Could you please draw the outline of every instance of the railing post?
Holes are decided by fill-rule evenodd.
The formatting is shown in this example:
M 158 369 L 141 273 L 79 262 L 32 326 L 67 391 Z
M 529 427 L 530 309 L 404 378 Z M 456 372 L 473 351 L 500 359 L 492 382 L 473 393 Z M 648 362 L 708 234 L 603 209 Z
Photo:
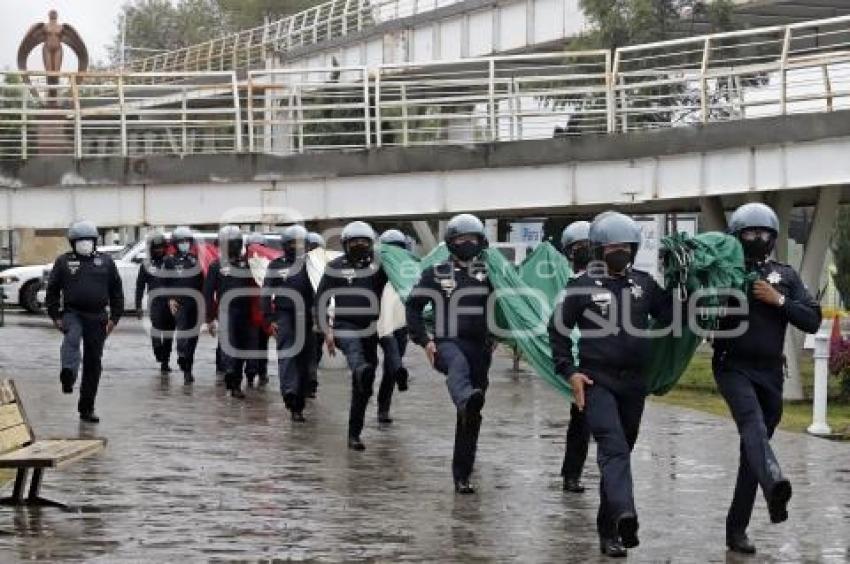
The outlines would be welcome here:
M 181 149 L 182 155 L 188 154 L 188 142 L 187 119 L 187 91 L 185 85 L 181 90 L 182 95 L 181 98 Z
M 488 61 L 488 112 L 490 124 L 489 131 L 491 142 L 495 142 L 497 138 L 496 107 L 495 106 L 495 60 L 491 57 Z
M 357 30 L 362 32 L 363 26 L 363 17 L 364 5 L 367 0 L 357 0 L 358 4 L 357 19 Z
M 377 67 L 376 73 L 375 84 L 375 121 L 376 143 L 376 147 L 382 147 L 382 131 L 381 108 L 382 101 L 381 96 L 381 83 L 382 67 Z
M 254 123 L 253 92 L 253 76 L 249 70 L 248 74 L 247 87 L 247 122 L 248 130 L 249 152 L 253 153 L 255 151 L 254 128 Z
M 364 119 L 365 141 L 365 146 L 367 149 L 371 147 L 371 127 L 370 104 L 369 72 L 368 67 L 363 67 L 363 99 Z
M 80 159 L 82 158 L 82 133 L 81 112 L 78 86 L 75 73 L 70 76 L 72 98 L 73 102 L 75 126 L 74 127 L 74 152 L 75 158 Z
M 28 119 L 27 113 L 29 96 L 29 88 L 26 87 L 26 83 L 22 82 L 23 86 L 22 91 L 21 126 L 21 156 L 22 160 L 26 160 L 28 157 L 28 135 L 27 131 L 28 127 L 27 123 Z
M 827 421 L 827 388 L 830 335 L 824 331 L 820 331 L 815 335 L 814 348 L 814 386 L 813 409 L 813 423 L 808 427 L 807 432 L 813 435 L 828 435 L 832 433 Z
M 294 91 L 296 103 L 296 119 L 298 126 L 298 153 L 305 153 L 304 141 L 305 139 L 304 132 L 304 123 L 302 99 L 301 92 L 301 88 L 300 84 L 294 84 Z
M 400 86 L 400 97 L 402 116 L 402 143 L 405 147 L 409 145 L 409 118 L 407 104 L 406 84 L 403 81 Z
M 706 37 L 704 45 L 704 49 L 700 73 L 700 94 L 701 116 L 701 122 L 704 124 L 708 122 L 708 114 L 709 110 L 708 105 L 707 82 L 706 73 L 707 73 L 710 57 L 711 41 L 710 37 Z
M 786 25 L 780 64 L 780 78 L 781 82 L 780 89 L 780 106 L 782 115 L 786 115 L 787 111 L 787 62 L 791 39 L 791 27 Z
M 120 131 L 120 153 L 122 157 L 128 157 L 127 127 L 126 112 L 125 97 L 125 93 L 124 89 L 125 85 L 123 72 L 118 75 L 118 86 Z
M 828 112 L 832 112 L 834 109 L 834 103 L 832 90 L 831 85 L 831 80 L 829 75 L 828 64 L 822 64 L 822 72 L 823 76 L 826 100 L 827 110 Z
M 617 112 L 615 88 L 617 81 L 617 77 L 619 69 L 620 59 L 620 52 L 616 49 L 612 62 L 611 51 L 606 52 L 606 85 L 607 89 L 606 98 L 608 118 L 608 122 L 607 127 L 608 133 L 614 133 L 616 130 L 616 116 Z
M 236 72 L 235 70 L 231 72 L 232 82 L 232 91 L 234 107 L 235 129 L 234 136 L 235 134 L 235 148 L 236 152 L 243 152 L 243 144 L 241 128 L 241 107 L 239 97 L 239 92 Z

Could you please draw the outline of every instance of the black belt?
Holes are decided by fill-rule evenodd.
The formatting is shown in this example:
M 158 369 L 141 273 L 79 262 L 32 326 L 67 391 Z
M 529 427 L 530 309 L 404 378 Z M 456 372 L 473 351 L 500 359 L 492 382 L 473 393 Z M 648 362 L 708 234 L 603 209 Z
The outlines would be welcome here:
M 780 355 L 777 357 L 762 357 L 722 351 L 716 355 L 717 360 L 722 364 L 740 366 L 759 369 L 782 369 L 786 364 L 786 359 L 784 355 Z

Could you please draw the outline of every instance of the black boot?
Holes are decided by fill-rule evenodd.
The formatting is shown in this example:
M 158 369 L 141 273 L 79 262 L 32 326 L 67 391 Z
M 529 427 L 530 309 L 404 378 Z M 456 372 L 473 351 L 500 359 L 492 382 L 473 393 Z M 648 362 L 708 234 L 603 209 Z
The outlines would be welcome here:
M 231 385 L 230 389 L 232 397 L 238 399 L 245 399 L 246 397 L 245 393 L 244 393 L 239 385 Z
M 160 371 L 163 376 L 167 375 L 171 373 L 171 369 L 169 365 L 169 360 L 165 360 L 160 363 Z
M 617 531 L 624 547 L 629 548 L 637 547 L 639 544 L 637 533 L 639 527 L 637 517 L 632 513 L 628 512 L 621 515 L 616 522 Z
M 468 479 L 459 479 L 455 481 L 455 490 L 457 494 L 464 495 L 470 495 L 475 493 L 475 489 L 470 483 Z
M 95 424 L 100 422 L 100 418 L 96 415 L 94 411 L 80 413 L 80 420 L 84 422 L 91 423 Z
M 348 437 L 348 448 L 352 450 L 359 451 L 364 451 L 366 447 L 359 437 Z
M 607 557 L 622 558 L 627 556 L 627 551 L 620 539 L 614 538 L 600 538 L 600 552 Z
M 63 394 L 72 394 L 74 385 L 75 375 L 72 370 L 67 368 L 63 368 L 60 372 L 60 380 Z
M 301 411 L 292 411 L 291 414 L 291 420 L 294 422 L 305 422 L 306 420 Z
M 756 554 L 756 548 L 745 533 L 727 533 L 726 544 L 730 551 L 742 554 Z
M 379 411 L 377 417 L 379 424 L 393 424 L 393 419 L 389 415 L 389 411 Z
M 269 379 L 267 374 L 260 374 L 258 378 L 258 385 L 259 387 L 263 387 L 267 385 L 269 383 Z
M 781 479 L 773 485 L 768 496 L 768 507 L 771 523 L 782 523 L 788 519 L 787 505 L 792 495 L 792 488 L 790 482 L 786 479 Z
M 574 493 L 584 493 L 586 488 L 583 486 L 578 478 L 565 477 L 563 483 L 563 491 Z
M 470 415 L 474 415 L 479 413 L 483 407 L 485 399 L 482 390 L 475 388 L 466 403 L 464 410 L 465 409 L 466 414 Z
M 247 374 L 245 375 L 246 381 L 246 386 L 249 388 L 253 387 L 255 378 L 255 374 Z
M 185 370 L 184 373 L 184 385 L 190 385 L 194 382 L 194 378 L 192 373 L 191 370 Z
M 397 370 L 396 376 L 397 389 L 401 392 L 407 391 L 408 389 L 409 374 L 406 368 L 402 367 Z

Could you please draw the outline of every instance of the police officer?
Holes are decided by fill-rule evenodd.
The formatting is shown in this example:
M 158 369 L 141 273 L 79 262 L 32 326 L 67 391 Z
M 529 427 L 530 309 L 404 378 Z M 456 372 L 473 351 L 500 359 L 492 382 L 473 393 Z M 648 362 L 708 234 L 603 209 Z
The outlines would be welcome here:
M 563 478 L 563 489 L 568 492 L 583 493 L 585 489 L 581 482 L 581 476 L 587 456 L 590 437 L 590 431 L 583 413 L 574 401 L 570 407 L 570 419 L 567 430 L 565 454 L 560 474 Z M 573 270 L 573 278 L 577 278 L 584 273 L 591 258 L 589 237 L 590 221 L 576 221 L 567 226 L 562 232 L 561 247 Z M 578 331 L 574 329 L 573 353 L 575 358 Z
M 308 388 L 307 397 L 314 398 L 316 397 L 318 386 L 318 367 L 321 361 L 323 355 L 324 333 L 317 324 L 313 335 L 314 339 L 314 361 L 311 367 L 311 373 L 310 382 Z M 324 239 L 319 233 L 310 231 L 307 237 L 307 253 L 319 248 L 324 249 L 326 245 Z
M 771 522 L 778 523 L 787 520 L 787 505 L 791 496 L 791 484 L 783 475 L 769 442 L 781 418 L 784 371 L 783 345 L 788 323 L 802 331 L 815 334 L 821 323 L 820 306 L 811 296 L 792 267 L 769 259 L 778 235 L 778 219 L 772 209 L 762 203 L 750 203 L 739 207 L 731 216 L 729 229 L 742 243 L 747 270 L 757 277 L 747 298 L 745 314 L 728 316 L 721 319 L 720 332 L 736 328 L 744 321 L 748 322 L 746 330 L 741 336 L 714 339 L 713 371 L 718 388 L 727 403 L 740 434 L 740 459 L 736 485 L 726 521 L 726 541 L 730 550 L 751 555 L 756 549 L 746 534 L 759 484 L 766 498 Z M 736 300 L 733 305 L 743 305 Z
M 487 301 L 493 290 L 486 267 L 479 258 L 488 243 L 482 222 L 475 215 L 461 214 L 452 218 L 447 225 L 444 239 L 450 253 L 449 260 L 425 269 L 418 283 L 411 292 L 406 305 L 407 323 L 411 340 L 424 348 L 433 367 L 445 375 L 449 394 L 457 410 L 456 427 L 452 471 L 456 492 L 460 494 L 472 494 L 476 491 L 470 483 L 482 418 L 480 413 L 484 405 L 493 348 L 487 316 Z M 434 335 L 428 334 L 423 317 L 423 311 L 430 302 L 436 322 Z
M 244 252 L 244 236 L 236 225 L 226 225 L 219 230 L 220 259 L 214 261 L 210 264 L 204 283 L 204 293 L 207 310 L 207 322 L 211 336 L 216 336 L 219 320 L 224 323 L 221 342 L 222 348 L 222 358 L 225 370 L 225 386 L 234 398 L 244 399 L 245 395 L 241 388 L 243 373 L 247 361 L 256 350 L 255 334 L 251 325 L 251 298 L 256 288 L 247 258 Z
M 268 382 L 268 353 L 269 345 L 272 335 L 270 330 L 265 323 L 258 323 L 251 329 L 255 332 L 254 338 L 257 344 L 258 352 L 261 356 L 264 351 L 266 355 L 259 358 L 252 358 L 248 360 L 245 371 L 246 375 L 246 382 L 249 387 L 253 385 L 255 378 L 258 380 L 258 386 L 265 386 Z M 252 232 L 246 239 L 246 243 L 249 247 L 252 245 L 266 245 L 266 238 L 262 233 L 256 232 Z
M 82 340 L 82 379 L 78 409 L 82 422 L 98 423 L 99 419 L 94 410 L 95 400 L 102 368 L 101 359 L 105 341 L 123 314 L 124 302 L 122 283 L 116 266 L 109 255 L 99 253 L 96 248 L 98 233 L 96 226 L 88 221 L 79 221 L 70 227 L 67 237 L 73 250 L 57 257 L 50 274 L 46 294 L 46 308 L 55 326 L 65 334 L 60 351 L 61 365 L 60 379 L 63 393 L 70 394 L 73 390 L 80 364 L 80 344 Z
M 178 365 L 183 373 L 185 385 L 191 385 L 194 381 L 193 370 L 194 358 L 199 336 L 198 332 L 199 310 L 204 283 L 204 278 L 198 258 L 193 252 L 197 252 L 195 248 L 195 235 L 188 226 L 178 226 L 172 233 L 172 241 L 175 248 L 175 254 L 166 260 L 167 284 L 170 289 L 169 306 L 175 317 L 178 334 L 177 343 Z
M 313 316 L 315 293 L 307 271 L 304 255 L 306 246 L 307 231 L 303 226 L 295 225 L 284 229 L 280 235 L 283 255 L 270 263 L 264 280 L 263 309 L 265 318 L 277 340 L 279 380 L 282 397 L 293 421 L 304 422 L 303 410 L 310 386 L 311 368 L 314 361 Z
M 399 392 L 407 391 L 409 378 L 407 370 L 402 364 L 408 341 L 407 327 L 401 327 L 391 334 L 380 337 L 379 343 L 383 352 L 382 377 L 377 399 L 378 407 L 378 422 L 384 424 L 390 424 L 394 421 L 390 416 L 390 410 L 393 391 L 397 385 Z M 409 240 L 402 232 L 396 229 L 390 229 L 382 233 L 379 240 L 382 245 L 390 245 L 409 251 Z
M 344 354 L 352 374 L 352 390 L 348 434 L 348 448 L 358 451 L 366 450 L 360 436 L 363 428 L 366 408 L 373 391 L 373 384 L 378 361 L 376 324 L 380 310 L 380 300 L 387 278 L 374 256 L 375 232 L 366 222 L 356 221 L 346 225 L 340 235 L 344 254 L 328 263 L 317 290 L 317 313 L 323 317 L 323 328 L 326 334 L 325 343 L 331 356 L 335 356 L 335 348 L 339 347 Z M 331 298 L 335 299 L 332 324 L 328 318 L 326 306 Z
M 151 336 L 152 348 L 156 359 L 160 364 L 161 375 L 168 375 L 171 371 L 169 362 L 172 350 L 173 334 L 175 327 L 175 319 L 169 308 L 167 297 L 159 292 L 166 285 L 166 279 L 162 274 L 165 267 L 167 241 L 164 234 L 158 230 L 148 235 L 147 240 L 147 260 L 140 265 L 136 281 L 135 298 L 135 306 L 138 319 L 142 319 L 143 315 L 142 302 L 145 291 L 159 294 L 149 300 L 148 306 L 152 329 Z
M 651 317 L 668 324 L 672 316 L 672 292 L 662 290 L 650 275 L 631 266 L 641 239 L 640 227 L 630 218 L 617 212 L 606 212 L 596 217 L 589 230 L 589 238 L 599 263 L 591 263 L 587 271 L 569 282 L 562 302 L 558 304 L 550 325 L 549 332 L 556 372 L 570 381 L 578 408 L 584 411 L 587 423 L 597 443 L 597 459 L 600 470 L 600 502 L 597 521 L 601 553 L 613 557 L 626 557 L 626 549 L 638 545 L 638 521 L 634 502 L 630 455 L 636 441 L 647 392 L 642 373 L 650 354 L 650 339 L 646 332 Z M 578 344 L 578 358 L 574 358 L 572 329 L 576 327 L 582 332 Z

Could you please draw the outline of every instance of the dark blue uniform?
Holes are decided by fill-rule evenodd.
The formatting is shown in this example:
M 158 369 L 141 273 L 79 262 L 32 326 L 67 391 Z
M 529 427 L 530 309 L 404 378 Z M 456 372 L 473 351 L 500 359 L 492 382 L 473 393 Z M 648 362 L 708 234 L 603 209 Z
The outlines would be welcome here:
M 449 394 L 457 410 L 456 431 L 452 470 L 455 482 L 466 482 L 472 474 L 481 422 L 480 405 L 470 411 L 466 407 L 474 392 L 479 391 L 483 397 L 489 384 L 488 373 L 492 357 L 493 345 L 487 321 L 487 301 L 493 290 L 485 265 L 479 262 L 465 267 L 450 260 L 424 270 L 418 284 L 412 291 L 406 305 L 407 324 L 411 340 L 424 348 L 432 338 L 425 325 L 423 311 L 428 304 L 432 304 L 435 322 L 433 340 L 437 349 L 435 368 L 445 375 Z M 461 294 L 452 298 L 455 291 Z
M 379 343 L 383 352 L 382 377 L 377 399 L 379 415 L 389 413 L 394 390 L 397 384 L 400 391 L 405 391 L 407 387 L 408 374 L 406 369 L 403 365 L 403 358 L 406 352 L 408 341 L 408 332 L 406 326 L 396 330 L 391 334 L 380 338 Z
M 647 330 L 651 317 L 668 324 L 672 317 L 672 294 L 660 288 L 651 275 L 631 268 L 624 276 L 592 277 L 585 273 L 569 282 L 563 301 L 556 309 L 549 330 L 556 372 L 567 379 L 577 372 L 585 374 L 594 382 L 585 388 L 585 412 L 587 423 L 597 443 L 597 459 L 600 470 L 600 504 L 597 519 L 597 527 L 601 538 L 616 538 L 616 521 L 625 514 L 637 514 L 634 503 L 630 455 L 636 441 L 647 392 L 642 372 L 650 354 L 650 337 L 626 329 L 628 320 L 632 327 L 639 330 Z M 594 316 L 609 319 L 616 330 L 604 335 L 593 335 L 602 325 Z M 577 326 L 581 334 L 578 344 L 578 367 L 575 363 L 571 330 Z M 560 325 L 554 316 L 560 316 Z
M 199 315 L 200 301 L 204 285 L 204 277 L 197 257 L 189 253 L 183 253 L 166 258 L 165 267 L 169 275 L 166 284 L 171 291 L 169 298 L 177 301 L 178 307 L 175 317 L 175 325 L 178 332 L 177 343 L 178 364 L 184 372 L 191 373 L 194 362 L 194 358 L 199 336 Z
M 278 371 L 280 382 L 280 390 L 288 409 L 295 413 L 299 413 L 304 409 L 305 399 L 310 391 L 311 370 L 314 360 L 314 346 L 313 313 L 315 295 L 304 260 L 289 261 L 283 257 L 273 260 L 269 265 L 264 282 L 265 293 L 262 299 L 264 316 L 268 323 L 277 322 Z
M 157 295 L 149 300 L 148 309 L 152 327 L 151 339 L 154 355 L 157 361 L 167 366 L 171 355 L 173 343 L 173 333 L 175 329 L 175 319 L 170 310 L 167 296 L 158 292 L 166 285 L 166 280 L 161 274 L 165 267 L 166 256 L 152 257 L 140 266 L 136 282 L 135 297 L 136 312 L 141 312 L 143 296 L 146 290 L 150 294 L 157 291 Z
M 382 269 L 374 262 L 364 267 L 357 267 L 344 255 L 329 262 L 317 289 L 317 309 L 320 313 L 332 296 L 334 300 L 333 330 L 336 344 L 342 351 L 352 372 L 352 391 L 348 432 L 350 438 L 359 438 L 363 428 L 366 408 L 373 391 L 373 385 L 378 362 L 378 339 L 375 326 L 380 310 L 380 300 L 387 278 Z
M 80 363 L 80 342 L 83 346 L 82 363 L 82 379 L 78 409 L 81 414 L 92 414 L 102 369 L 101 360 L 107 334 L 106 327 L 109 320 L 117 324 L 124 311 L 124 299 L 121 279 L 116 266 L 110 256 L 95 251 L 91 256 L 82 256 L 72 252 L 61 255 L 56 259 L 50 274 L 46 292 L 46 306 L 48 314 L 54 321 L 61 319 L 65 335 L 61 349 L 61 362 L 63 371 L 71 371 L 72 381 L 76 379 Z
M 728 339 L 714 339 L 713 369 L 718 388 L 729 406 L 741 437 L 740 446 L 740 461 L 734 495 L 727 517 L 726 528 L 728 537 L 744 534 L 749 522 L 759 484 L 768 498 L 777 482 L 783 479 L 779 465 L 769 443 L 782 414 L 782 392 L 784 376 L 783 346 L 788 323 L 805 332 L 814 333 L 819 329 L 821 321 L 821 307 L 811 296 L 792 267 L 773 261 L 768 261 L 758 268 L 760 278 L 770 283 L 786 299 L 782 306 L 770 305 L 748 296 L 748 315 L 725 316 L 721 321 L 720 330 L 730 330 L 743 321 L 748 322 L 748 328 L 740 337 Z
M 251 324 L 251 304 L 252 294 L 256 295 L 256 286 L 246 257 L 242 255 L 224 267 L 219 259 L 211 263 L 204 281 L 204 293 L 207 310 L 207 322 L 210 323 L 220 318 L 223 326 L 219 328 L 221 333 L 222 359 L 225 370 L 225 383 L 228 390 L 240 392 L 243 374 L 247 361 L 256 350 L 255 333 Z M 227 308 L 223 315 L 216 308 Z M 227 295 L 234 291 L 233 297 Z

